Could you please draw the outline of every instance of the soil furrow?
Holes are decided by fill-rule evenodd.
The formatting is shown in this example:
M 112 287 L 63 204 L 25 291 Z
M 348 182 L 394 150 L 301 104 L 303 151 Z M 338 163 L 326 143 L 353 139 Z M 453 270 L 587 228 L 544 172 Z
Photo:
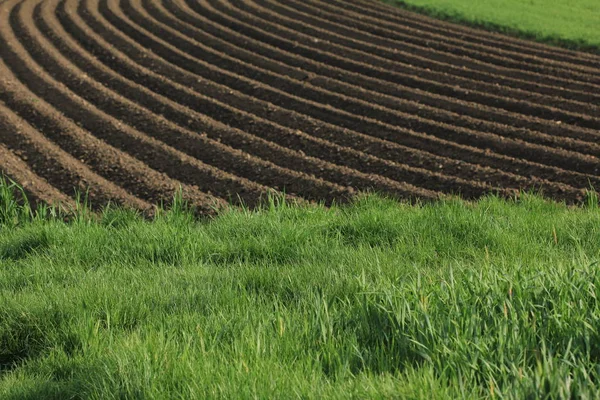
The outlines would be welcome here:
M 155 125 L 143 126 L 146 130 L 158 132 L 154 136 L 190 154 L 222 169 L 238 175 L 243 175 L 291 194 L 295 193 L 313 200 L 323 199 L 348 198 L 351 193 L 348 189 L 314 178 L 303 173 L 280 168 L 272 164 L 232 149 L 220 142 L 223 136 L 231 129 L 189 109 L 184 108 L 159 96 L 140 85 L 122 78 L 90 56 L 72 41 L 68 40 L 69 36 L 53 18 L 49 12 L 44 16 L 50 20 L 49 26 L 45 24 L 45 18 L 38 19 L 40 27 L 61 51 L 82 68 L 94 79 L 105 82 L 107 87 L 141 105 L 153 110 L 155 114 L 151 114 L 145 109 L 136 109 L 139 117 L 138 127 L 149 122 L 155 121 Z M 121 70 L 156 90 L 165 84 L 157 79 L 147 81 L 142 78 L 146 72 L 138 68 L 137 70 Z M 121 55 L 114 50 L 105 55 L 101 46 L 91 49 L 98 59 L 108 58 L 111 64 L 117 64 Z M 248 147 L 253 138 L 246 134 L 238 134 L 241 147 Z M 171 91 L 171 96 L 186 95 L 187 88 L 179 87 Z M 76 38 L 86 38 L 88 44 L 95 40 L 91 37 L 87 37 L 85 31 L 75 31 Z M 176 119 L 179 124 L 188 126 L 191 130 L 186 130 L 164 119 Z M 75 24 L 68 22 L 64 18 L 67 13 L 59 12 L 65 24 L 74 29 Z M 201 98 L 190 105 L 204 110 Z M 293 159 L 288 152 L 278 155 L 286 160 Z M 264 152 L 274 150 L 271 148 L 264 148 Z M 214 136 L 214 141 L 207 136 Z M 194 132 L 202 132 L 201 136 Z
M 355 20 L 364 21 L 371 21 L 392 31 L 403 31 L 407 29 L 417 32 L 423 37 L 430 38 L 478 50 L 484 52 L 494 52 L 498 54 L 513 52 L 529 59 L 538 59 L 562 62 L 572 67 L 587 71 L 598 69 L 597 63 L 600 59 L 600 55 L 591 53 L 580 52 L 536 42 L 529 41 L 484 30 L 472 28 L 448 22 L 433 19 L 429 17 L 395 7 L 391 7 L 379 1 L 372 2 L 366 6 L 359 1 L 332 0 L 327 2 L 327 7 L 339 14 Z M 387 8 L 384 12 L 376 11 L 379 4 Z M 310 0 L 310 4 L 316 4 L 314 0 Z
M 483 89 L 482 83 L 492 84 L 496 93 L 511 91 L 518 93 L 529 91 L 552 97 L 557 97 L 568 100 L 567 105 L 580 104 L 585 108 L 593 104 L 600 105 L 599 85 L 550 76 L 546 74 L 528 71 L 518 68 L 510 68 L 504 67 L 483 56 L 473 58 L 463 55 L 456 55 L 448 51 L 435 50 L 429 44 L 432 40 L 424 40 L 419 31 L 411 37 L 419 38 L 420 44 L 412 44 L 410 40 L 406 41 L 383 38 L 367 33 L 359 27 L 354 27 L 351 21 L 345 21 L 328 26 L 332 19 L 341 17 L 337 14 L 328 14 L 320 18 L 313 17 L 324 8 L 310 7 L 305 3 L 289 2 L 282 6 L 286 9 L 293 7 L 303 7 L 299 15 L 291 14 L 285 25 L 309 35 L 317 37 L 321 40 L 326 40 L 392 61 L 432 70 L 466 78 Z M 271 4 L 272 0 L 261 0 L 260 4 Z M 600 70 L 594 72 L 598 75 Z
M 11 109 L 15 111 L 30 124 L 52 141 L 75 158 L 83 162 L 99 175 L 121 187 L 127 188 L 130 193 L 152 204 L 170 204 L 175 194 L 180 192 L 184 200 L 191 206 L 203 214 L 208 214 L 216 209 L 225 206 L 223 201 L 200 192 L 194 187 L 173 180 L 164 175 L 153 170 L 134 158 L 106 144 L 81 128 L 75 123 L 65 117 L 43 100 L 36 98 L 34 94 L 21 85 L 3 86 L 0 98 Z M 2 68 L 2 75 L 12 81 L 17 81 L 8 69 Z
M 311 128 L 306 130 L 312 135 L 317 131 L 319 137 L 327 136 L 335 140 L 353 144 L 366 142 L 367 148 L 379 144 L 369 138 L 360 138 L 359 134 L 338 128 L 338 127 L 320 122 L 265 102 L 261 102 L 255 99 L 233 91 L 227 87 L 222 87 L 205 80 L 198 82 L 194 75 L 182 73 L 171 68 L 167 65 L 155 63 L 151 66 L 152 70 L 172 77 L 177 77 L 182 84 L 195 89 L 199 93 L 209 94 L 215 97 L 228 97 L 228 104 L 245 108 L 254 114 L 293 128 Z M 386 176 L 392 179 L 404 181 L 422 186 L 429 189 L 437 190 L 453 186 L 454 190 L 468 197 L 480 195 L 486 186 L 457 179 L 418 169 L 412 168 L 346 149 L 337 147 L 332 148 L 333 152 L 329 151 L 327 147 L 321 146 L 316 155 L 324 154 L 331 158 L 339 158 L 338 153 L 343 157 L 342 162 L 355 168 Z M 184 104 L 193 104 L 198 101 L 198 97 L 179 91 L 175 97 Z M 251 126 L 257 125 L 257 135 L 263 134 L 273 128 L 257 120 Z M 131 55 L 136 52 L 129 47 L 126 54 Z M 278 131 L 275 138 L 286 135 Z M 140 62 L 145 63 L 146 59 L 137 58 Z M 236 118 L 227 118 L 230 123 Z
M 172 99 L 176 99 L 182 104 L 198 106 L 204 110 L 211 107 L 204 99 L 196 95 L 185 87 L 176 85 L 168 80 L 159 80 L 158 76 L 138 66 L 133 66 L 114 50 L 105 54 L 102 47 L 89 48 L 95 55 L 124 76 L 136 77 L 141 82 Z M 416 169 L 408 169 L 403 166 L 364 155 L 360 155 L 359 161 L 355 165 L 368 170 L 383 172 L 395 178 L 401 177 L 410 180 L 416 184 L 422 182 L 428 187 L 437 188 L 441 185 L 447 189 L 451 187 L 466 196 L 478 196 L 492 189 L 483 185 L 479 185 L 458 179 L 445 177 Z M 229 103 L 237 103 L 241 106 L 246 105 L 252 105 L 255 100 L 246 96 L 239 99 L 232 97 L 233 93 L 227 88 L 218 89 L 209 85 L 204 81 L 200 92 L 214 94 L 221 97 L 230 97 Z M 170 115 L 164 108 L 160 110 L 164 116 L 170 117 L 174 116 L 185 124 L 194 125 L 196 120 L 192 115 L 185 116 L 185 120 L 172 113 Z M 197 78 L 191 75 L 183 83 L 192 87 L 198 85 Z M 239 135 L 242 141 L 237 143 L 248 148 L 248 141 L 254 139 L 245 135 Z M 294 162 L 302 161 L 296 160 L 288 154 L 275 154 L 275 157 Z M 342 148 L 342 155 L 347 155 L 346 163 L 357 157 Z M 257 105 L 253 108 L 259 111 L 271 105 L 268 103 Z M 299 117 L 288 111 L 282 118 L 294 119 Z M 74 31 L 74 35 L 79 38 L 85 38 L 85 33 L 81 31 Z M 112 76 L 103 80 L 112 82 L 116 81 L 118 77 Z M 330 168 L 325 164 L 315 165 L 321 170 Z M 89 67 L 89 63 L 94 61 L 88 59 L 81 61 Z M 152 67 L 152 71 L 161 70 L 155 63 Z M 57 32 L 57 36 L 64 39 L 67 35 Z M 219 140 L 230 141 L 230 139 L 221 135 Z M 169 75 L 176 75 L 176 71 L 170 70 Z M 71 54 L 70 59 L 78 58 L 75 54 Z M 337 130 L 337 134 L 344 134 L 344 131 Z M 150 95 L 137 97 L 147 99 Z M 391 174 L 387 171 L 392 172 L 396 171 L 401 173 Z M 314 128 L 319 130 L 323 126 L 318 126 Z M 337 148 L 335 152 L 339 153 L 341 149 Z M 135 53 L 130 48 L 129 54 Z M 259 131 L 266 127 L 259 126 Z M 264 149 L 273 153 L 268 147 Z M 97 80 L 103 78 L 96 75 Z M 263 155 L 267 155 L 266 151 L 262 151 Z M 320 172 L 314 167 L 315 173 Z M 462 191 L 463 186 L 467 189 Z M 120 92 L 125 93 L 126 89 Z
M 477 145 L 507 154 L 528 157 L 534 157 L 534 161 L 552 164 L 548 160 L 554 156 L 550 155 L 557 150 L 546 148 L 542 151 L 537 151 L 523 150 L 528 145 L 522 141 L 516 142 L 512 146 L 509 139 L 500 141 L 494 135 L 486 135 L 479 132 L 470 132 L 464 129 L 456 129 L 452 127 L 433 123 L 427 124 L 421 121 L 421 128 L 433 134 L 448 140 L 458 141 L 470 145 Z M 372 130 L 375 124 L 375 129 L 383 132 L 390 129 L 396 129 L 392 126 L 386 126 L 375 121 L 370 122 L 365 118 L 355 118 L 351 115 L 346 115 L 341 118 L 337 118 L 337 121 L 328 121 L 340 124 L 347 124 L 345 127 L 356 129 L 369 129 L 363 127 L 370 124 Z M 181 42 L 184 38 L 166 30 L 164 27 L 155 23 L 146 26 L 148 31 L 159 32 L 162 38 L 175 42 L 179 39 L 176 46 L 180 48 L 184 46 Z M 569 168 L 585 172 L 592 170 L 598 166 L 596 158 L 588 158 L 588 164 L 581 164 L 581 159 L 572 163 Z M 554 160 L 561 165 L 566 165 L 563 163 L 569 163 L 567 153 L 563 153 Z M 186 40 L 185 44 L 190 43 L 189 52 L 193 52 L 194 43 Z M 403 119 L 411 119 L 411 115 L 403 115 Z M 138 13 L 138 22 L 143 23 L 149 21 L 142 21 Z M 356 108 L 350 112 L 357 112 Z M 397 116 L 394 121 L 398 120 Z
M 318 26 L 321 31 L 338 32 L 358 40 L 364 40 L 372 44 L 380 43 L 391 48 L 397 47 L 421 49 L 420 54 L 433 56 L 438 55 L 443 60 L 453 60 L 455 65 L 468 65 L 474 68 L 502 71 L 506 74 L 510 73 L 527 79 L 545 81 L 554 79 L 558 82 L 570 83 L 575 87 L 579 84 L 583 90 L 591 89 L 600 82 L 597 77 L 598 70 L 580 71 L 573 71 L 578 66 L 572 65 L 563 65 L 552 60 L 537 60 L 533 63 L 524 60 L 520 54 L 509 52 L 498 53 L 492 52 L 483 52 L 466 48 L 458 44 L 451 45 L 437 39 L 423 37 L 406 27 L 402 30 L 389 30 L 379 24 L 369 24 L 345 18 L 342 14 L 330 11 L 327 4 L 319 3 L 318 7 L 294 0 L 286 1 L 285 5 L 275 4 L 273 0 L 254 0 L 253 2 L 274 11 L 277 16 L 285 15 L 293 21 L 301 21 L 309 25 Z M 586 81 L 591 86 L 586 86 Z
M 147 32 L 144 34 L 146 35 L 142 35 L 137 39 L 142 40 L 148 37 L 146 36 L 150 34 Z M 135 37 L 136 32 L 129 32 L 130 35 L 134 35 Z M 587 182 L 588 177 L 583 177 L 582 176 L 583 180 Z M 155 49 L 153 49 L 155 53 L 156 53 L 160 52 Z M 182 60 L 177 60 L 181 65 Z M 149 45 L 147 42 L 143 43 L 147 46 Z M 202 69 L 199 69 L 198 72 L 200 73 Z M 161 37 L 165 35 L 163 34 L 161 34 Z M 124 29 L 124 27 L 120 27 L 123 29 Z M 115 22 L 118 23 L 118 21 Z M 165 32 L 160 32 L 163 33 Z
M 102 112 L 69 90 L 62 84 L 56 81 L 36 64 L 18 43 L 14 36 L 0 46 L 0 52 L 13 52 L 5 59 L 15 74 L 21 81 L 26 82 L 29 89 L 61 111 L 68 117 L 76 121 L 84 128 L 110 144 L 135 156 L 149 166 L 181 181 L 198 186 L 200 190 L 208 194 L 214 193 L 218 197 L 234 200 L 239 199 L 248 205 L 254 205 L 261 201 L 268 188 L 214 169 L 183 153 L 176 151 Z M 17 14 L 8 12 L 12 26 L 18 26 Z M 23 30 L 19 38 L 26 42 L 27 36 Z M 0 29 L 5 34 L 11 34 L 3 25 Z
M 35 174 L 41 177 L 59 191 L 75 196 L 77 191 L 83 195 L 87 196 L 93 204 L 105 204 L 110 202 L 132 208 L 147 210 L 151 208 L 149 204 L 133 196 L 121 188 L 90 171 L 83 163 L 77 160 L 46 139 L 43 135 L 1 103 L 0 104 L 0 142 L 23 160 Z
M 600 125 L 600 121 L 591 110 L 588 115 L 575 104 L 569 105 L 567 101 L 523 91 L 521 97 L 509 97 L 493 94 L 495 91 L 502 92 L 502 87 L 489 86 L 491 93 L 479 90 L 477 82 L 435 71 L 386 61 L 367 54 L 338 46 L 328 41 L 323 41 L 293 30 L 285 26 L 272 23 L 273 16 L 264 15 L 249 6 L 247 1 L 207 0 L 213 5 L 234 19 L 234 24 L 238 25 L 244 20 L 246 29 L 242 33 L 280 48 L 363 75 L 413 87 L 424 88 L 429 91 L 529 115 L 538 115 L 548 119 L 565 120 L 577 125 L 597 129 Z
M 299 71 L 281 64 L 265 63 L 264 58 L 273 58 L 289 65 L 299 66 L 318 75 L 313 75 L 300 71 L 304 84 L 285 90 L 292 93 L 305 92 L 315 86 L 341 93 L 348 93 L 353 97 L 395 109 L 404 110 L 417 116 L 427 111 L 426 117 L 461 126 L 502 134 L 496 130 L 505 127 L 509 123 L 516 126 L 542 131 L 558 137 L 565 136 L 596 143 L 600 137 L 597 131 L 578 129 L 563 124 L 557 125 L 556 121 L 551 122 L 533 118 L 523 120 L 521 115 L 492 109 L 485 107 L 480 111 L 456 99 L 452 103 L 444 102 L 436 106 L 451 107 L 457 104 L 459 112 L 449 113 L 442 108 L 428 107 L 422 103 L 430 101 L 417 91 L 406 88 L 404 92 L 395 93 L 398 97 L 394 98 L 372 90 L 363 89 L 368 87 L 385 92 L 389 84 L 372 87 L 373 80 L 366 80 L 356 74 L 344 73 L 344 71 L 296 57 L 291 53 L 280 51 L 267 45 L 256 42 L 224 27 L 215 26 L 212 21 L 196 14 L 180 1 L 164 3 L 175 16 L 188 24 L 187 28 L 170 21 L 177 29 L 204 44 L 209 44 L 214 48 L 243 59 L 253 64 L 297 80 Z M 492 123 L 497 129 L 484 129 L 485 120 L 470 118 L 467 113 L 476 113 L 480 118 L 487 117 L 502 121 L 502 127 L 498 124 Z M 207 29 L 214 34 L 238 47 L 232 47 L 217 41 L 214 36 L 204 34 Z M 328 97 L 320 101 L 343 109 L 343 104 L 337 104 L 336 98 Z M 375 112 L 364 102 L 363 107 L 370 117 Z M 158 3 L 146 2 L 149 11 L 159 7 Z M 327 75 L 338 77 L 349 76 L 345 82 L 325 76 Z M 401 123 L 406 119 L 397 117 L 394 123 Z M 356 86 L 346 82 L 357 82 L 361 83 L 363 87 Z M 416 101 L 407 101 L 402 98 L 414 98 Z M 201 27 L 204 31 L 197 30 L 194 26 Z M 326 96 L 321 90 L 319 96 Z M 239 50 L 245 47 L 250 51 Z M 276 87 L 282 87 L 278 81 Z M 152 14 L 159 19 L 160 15 Z M 471 121 L 466 124 L 465 119 Z M 203 59 L 208 58 L 203 54 Z
M 195 124 L 199 116 L 191 110 L 174 107 L 172 103 L 167 103 L 165 99 L 158 98 L 150 92 L 137 89 L 141 93 L 135 96 L 139 102 L 155 102 L 155 106 L 161 107 L 159 112 L 166 118 L 179 120 L 182 124 Z M 329 198 L 326 196 L 349 197 L 352 192 L 330 184 L 326 184 L 313 178 L 296 173 L 297 176 L 288 176 L 288 182 L 292 188 L 297 183 L 308 190 L 314 189 L 319 198 Z M 339 181 L 346 180 L 360 187 L 362 182 L 370 187 L 377 181 L 377 177 L 364 176 L 316 159 L 314 170 L 321 170 L 321 174 L 337 174 L 333 178 Z M 212 102 L 205 98 L 196 97 L 192 99 L 192 103 L 203 110 L 218 107 L 218 102 Z M 171 90 L 169 94 L 173 97 L 190 97 L 190 92 L 184 87 L 175 87 L 171 84 Z M 169 89 L 166 83 L 156 80 L 149 82 L 155 89 Z M 129 93 L 137 88 L 131 85 L 119 88 L 122 94 Z M 144 81 L 143 70 L 137 70 L 136 75 L 139 81 Z M 291 151 L 282 158 L 289 160 Z M 304 162 L 315 161 L 304 156 Z M 255 171 L 261 170 L 261 166 L 257 164 Z M 117 80 L 112 77 L 111 84 Z M 222 107 L 221 112 L 228 111 Z M 389 186 L 387 190 L 394 190 Z M 422 193 L 425 198 L 427 193 Z
M 583 203 L 590 187 L 600 187 L 600 55 L 562 49 L 461 26 L 363 0 L 0 0 L 0 172 L 20 183 L 35 203 L 59 201 L 74 207 L 72 196 L 87 190 L 95 209 L 114 202 L 153 215 L 156 203 L 169 204 L 177 191 L 201 215 L 212 215 L 230 203 L 256 207 L 264 202 L 268 193 L 283 193 L 291 201 L 345 202 L 359 191 L 376 191 L 403 200 L 435 200 L 454 193 L 471 200 L 491 192 L 511 199 L 522 190 L 539 190 L 547 196 L 570 203 Z
M 159 31 L 161 32 L 161 37 L 164 38 L 166 34 L 167 37 L 168 36 L 168 32 Z M 161 27 L 154 26 L 150 27 L 152 30 L 153 31 L 158 31 L 156 30 L 160 28 Z M 597 163 L 593 162 L 592 163 L 595 169 L 597 167 Z M 583 180 L 583 181 L 587 182 L 588 178 L 588 177 L 583 178 L 582 176 Z M 146 45 L 148 44 L 146 43 L 145 43 Z M 585 183 L 584 184 L 585 186 Z
M 384 81 L 387 86 L 394 86 L 398 84 L 450 97 L 532 116 L 537 116 L 552 120 L 558 120 L 572 124 L 593 129 L 600 127 L 600 120 L 595 117 L 568 111 L 560 110 L 555 107 L 536 104 L 523 100 L 507 98 L 463 88 L 456 84 L 450 84 L 443 81 L 444 75 L 437 74 L 441 81 L 423 78 L 419 75 L 428 71 L 417 69 L 415 75 L 385 69 L 320 50 L 302 44 L 294 38 L 299 35 L 292 32 L 281 26 L 272 24 L 267 20 L 259 18 L 219 2 L 212 4 L 224 10 L 218 10 L 223 19 L 218 22 L 243 34 L 276 47 L 350 72 L 354 72 L 363 77 L 375 78 Z M 189 4 L 193 7 L 199 7 L 204 1 L 200 1 Z M 325 46 L 329 44 L 322 42 L 317 42 Z M 305 38 L 299 40 L 312 41 Z M 214 13 L 210 18 L 215 19 Z
M 0 159 L 2 162 L 0 165 L 0 175 L 1 175 L 13 182 L 17 182 L 23 189 L 27 198 L 31 203 L 34 208 L 38 205 L 47 204 L 59 206 L 65 209 L 72 209 L 74 204 L 71 198 L 51 185 L 44 179 L 31 170 L 27 164 L 21 159 L 15 155 L 4 145 L 0 144 Z
M 463 163 L 449 164 L 447 159 L 443 159 L 422 152 L 404 148 L 389 142 L 382 141 L 299 115 L 269 103 L 260 103 L 251 97 L 246 97 L 225 87 L 217 86 L 207 79 L 197 79 L 197 76 L 165 63 L 158 59 L 151 61 L 152 55 L 147 56 L 134 46 L 128 46 L 115 36 L 110 36 L 110 42 L 118 46 L 124 45 L 123 51 L 135 59 L 138 63 L 147 65 L 152 70 L 170 77 L 200 93 L 209 93 L 217 97 L 226 97 L 229 104 L 245 107 L 256 115 L 260 115 L 291 127 L 311 127 L 306 131 L 311 135 L 323 138 L 345 145 L 349 145 L 369 153 L 382 155 L 390 154 L 392 159 L 396 159 L 425 166 L 434 170 L 439 170 L 442 166 L 445 174 L 452 170 L 462 175 L 469 174 L 472 167 Z M 461 181 L 412 168 L 407 169 L 401 165 L 387 162 L 382 169 L 372 170 L 397 180 L 397 176 L 389 173 L 398 173 L 398 168 L 402 169 L 401 177 L 411 183 L 437 188 L 439 184 L 446 185 L 449 179 L 453 179 L 456 189 L 463 194 L 478 192 L 482 187 L 474 183 L 466 186 L 471 189 L 463 190 Z M 372 169 L 382 162 L 365 157 L 362 168 Z M 197 71 L 209 79 L 215 79 L 215 75 L 205 74 L 212 69 L 210 65 L 204 65 Z M 472 172 L 488 179 L 495 174 L 478 167 Z M 244 81 L 243 77 L 232 75 L 229 84 Z M 250 88 L 255 91 L 260 84 L 250 81 Z M 103 31 L 104 36 L 109 32 Z
M 407 27 L 444 38 L 450 42 L 487 50 L 492 49 L 511 51 L 526 56 L 561 61 L 569 64 L 585 66 L 597 69 L 600 55 L 576 51 L 526 40 L 501 34 L 468 27 L 449 22 L 441 21 L 422 15 L 385 4 L 379 1 L 357 1 L 333 0 L 332 2 L 339 10 L 348 9 L 363 18 L 367 16 L 373 18 L 382 24 L 388 22 L 392 24 L 392 30 Z
M 289 65 L 297 65 L 310 72 L 314 72 L 317 75 L 305 74 L 304 79 L 315 85 L 320 85 L 322 75 L 342 80 L 346 83 L 359 85 L 363 88 L 367 88 L 380 93 L 390 95 L 402 99 L 410 99 L 417 103 L 430 105 L 434 107 L 451 110 L 463 114 L 469 114 L 481 119 L 486 119 L 520 127 L 524 127 L 545 132 L 553 133 L 557 123 L 561 123 L 561 137 L 567 132 L 573 132 L 574 137 L 578 137 L 578 132 L 586 131 L 597 137 L 598 130 L 582 129 L 564 125 L 564 121 L 549 121 L 534 117 L 526 117 L 520 114 L 454 98 L 450 96 L 437 95 L 423 90 L 399 85 L 391 85 L 386 82 L 341 69 L 322 63 L 305 63 L 303 58 L 296 56 Z M 283 52 L 273 48 L 270 57 L 280 57 Z M 222 15 L 216 14 L 211 14 L 211 19 L 219 19 Z M 200 13 L 209 13 L 214 10 L 207 8 Z M 227 26 L 229 21 L 225 20 L 222 24 Z M 201 1 L 197 5 L 201 5 L 205 2 Z M 251 39 L 246 39 L 249 44 Z

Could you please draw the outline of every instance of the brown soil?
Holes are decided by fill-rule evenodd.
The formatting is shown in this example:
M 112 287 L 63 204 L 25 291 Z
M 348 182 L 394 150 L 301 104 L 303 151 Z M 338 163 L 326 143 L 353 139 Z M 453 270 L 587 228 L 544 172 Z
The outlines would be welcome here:
M 202 213 L 211 213 L 228 203 L 257 205 L 270 193 L 282 192 L 292 201 L 344 202 L 360 191 L 372 190 L 403 200 L 430 200 L 457 193 L 470 200 L 491 192 L 507 198 L 523 190 L 542 190 L 547 196 L 571 203 L 581 202 L 590 186 L 600 187 L 600 56 L 560 49 L 450 24 L 364 0 L 24 0 L 0 0 L 0 172 L 20 183 L 35 201 L 67 203 L 77 190 L 88 191 L 92 202 L 99 206 L 111 202 L 147 211 L 156 203 L 168 203 L 177 190 Z

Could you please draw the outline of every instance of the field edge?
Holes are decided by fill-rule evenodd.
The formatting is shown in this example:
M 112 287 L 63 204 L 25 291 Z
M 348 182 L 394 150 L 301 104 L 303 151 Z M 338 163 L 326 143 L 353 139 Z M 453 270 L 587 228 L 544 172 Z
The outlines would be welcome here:
M 477 20 L 466 17 L 458 12 L 452 13 L 437 9 L 435 7 L 421 6 L 410 4 L 402 0 L 378 0 L 384 3 L 390 5 L 409 11 L 417 13 L 444 21 L 463 25 L 471 28 L 482 29 L 490 32 L 507 35 L 517 39 L 530 40 L 539 43 L 575 51 L 579 51 L 598 55 L 600 52 L 600 44 L 596 45 L 583 40 L 575 40 L 562 38 L 557 35 L 545 35 L 533 31 L 516 29 L 497 23 L 481 20 Z

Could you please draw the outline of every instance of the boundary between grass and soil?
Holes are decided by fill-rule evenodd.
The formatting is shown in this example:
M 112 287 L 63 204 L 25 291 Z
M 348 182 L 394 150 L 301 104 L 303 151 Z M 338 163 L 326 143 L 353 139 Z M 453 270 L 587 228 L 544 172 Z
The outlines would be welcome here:
M 534 41 L 540 43 L 571 50 L 587 52 L 594 54 L 600 54 L 600 44 L 596 45 L 583 40 L 577 40 L 564 38 L 557 34 L 550 35 L 530 30 L 522 30 L 507 26 L 500 23 L 470 18 L 462 14 L 458 11 L 452 12 L 438 9 L 433 6 L 421 6 L 407 3 L 403 0 L 380 0 L 384 3 L 395 6 L 401 9 L 414 12 L 445 21 L 463 25 L 467 27 L 482 29 L 492 32 L 511 36 L 515 38 Z

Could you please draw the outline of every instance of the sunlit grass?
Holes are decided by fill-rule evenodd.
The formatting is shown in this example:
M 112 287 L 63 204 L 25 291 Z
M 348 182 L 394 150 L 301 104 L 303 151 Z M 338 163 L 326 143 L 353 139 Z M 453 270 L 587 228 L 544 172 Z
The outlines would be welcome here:
M 600 355 L 600 272 L 600 212 L 592 195 L 587 207 L 571 208 L 526 195 L 512 202 L 490 197 L 473 204 L 456 200 L 413 206 L 368 195 L 345 207 L 291 206 L 275 199 L 261 210 L 230 210 L 211 220 L 197 221 L 179 201 L 175 211 L 160 212 L 152 222 L 131 211 L 111 208 L 99 216 L 87 214 L 64 223 L 62 218 L 25 209 L 2 190 L 0 209 L 12 217 L 0 220 L 0 399 L 136 398 L 153 399 L 230 398 L 486 398 L 599 397 L 598 362 Z

